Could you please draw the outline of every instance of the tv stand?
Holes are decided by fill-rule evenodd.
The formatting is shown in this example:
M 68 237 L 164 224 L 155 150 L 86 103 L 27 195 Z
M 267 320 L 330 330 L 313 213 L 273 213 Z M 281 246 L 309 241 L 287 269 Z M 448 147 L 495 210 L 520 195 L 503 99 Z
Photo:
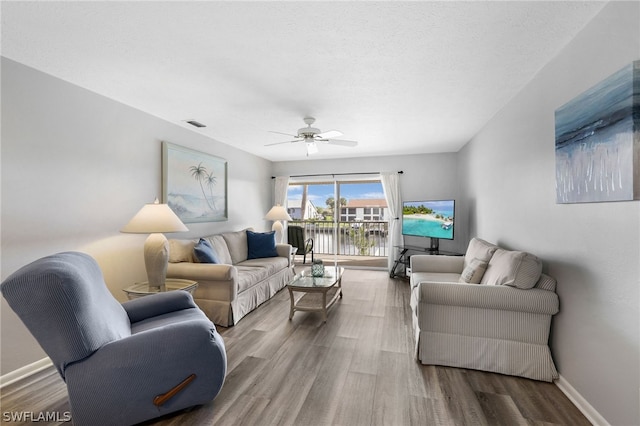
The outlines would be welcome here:
M 430 247 L 429 251 L 436 252 L 440 251 L 439 250 L 439 238 L 430 237 Z
M 398 277 L 408 279 L 407 270 L 410 264 L 410 256 L 409 252 L 413 252 L 417 254 L 436 255 L 463 256 L 463 253 L 460 253 L 444 251 L 439 251 L 439 239 L 432 237 L 430 247 L 423 247 L 408 245 L 399 245 L 395 247 L 401 251 L 397 259 L 395 260 L 394 265 L 390 273 L 390 277 L 394 278 Z M 398 271 L 399 265 L 403 265 L 402 272 Z M 434 246 L 434 240 L 436 240 L 435 245 L 435 249 Z

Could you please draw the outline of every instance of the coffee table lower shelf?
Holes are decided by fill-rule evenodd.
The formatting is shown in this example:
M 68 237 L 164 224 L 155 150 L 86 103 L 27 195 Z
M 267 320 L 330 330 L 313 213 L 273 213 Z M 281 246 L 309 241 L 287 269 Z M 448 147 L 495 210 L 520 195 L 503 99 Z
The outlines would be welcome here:
M 291 320 L 296 311 L 321 312 L 323 316 L 323 322 L 327 322 L 327 311 L 342 295 L 342 288 L 341 284 L 342 270 L 340 270 L 337 277 L 332 280 L 332 284 L 328 286 L 319 286 L 315 287 L 303 286 L 296 286 L 295 282 L 287 286 L 290 296 L 290 312 L 289 319 Z M 294 293 L 304 293 L 297 301 Z

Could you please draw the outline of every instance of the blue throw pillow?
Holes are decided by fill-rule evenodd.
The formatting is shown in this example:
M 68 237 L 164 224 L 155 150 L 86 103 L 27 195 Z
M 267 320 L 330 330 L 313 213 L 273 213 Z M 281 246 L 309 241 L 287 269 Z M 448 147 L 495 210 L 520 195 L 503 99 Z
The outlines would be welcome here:
M 248 259 L 252 259 L 278 256 L 275 240 L 275 231 L 260 233 L 247 230 L 248 255 Z
M 217 254 L 211 245 L 207 240 L 201 238 L 198 242 L 194 247 L 194 253 L 196 257 L 200 263 L 211 263 L 216 264 L 220 263 Z

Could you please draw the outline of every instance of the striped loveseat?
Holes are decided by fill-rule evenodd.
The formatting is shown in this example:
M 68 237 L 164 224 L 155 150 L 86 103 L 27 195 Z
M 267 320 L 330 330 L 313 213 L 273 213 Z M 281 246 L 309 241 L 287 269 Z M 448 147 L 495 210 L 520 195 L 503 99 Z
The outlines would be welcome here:
M 415 255 L 411 257 L 411 305 L 417 357 L 422 364 L 449 366 L 487 371 L 551 382 L 559 377 L 548 344 L 552 316 L 559 311 L 559 300 L 555 292 L 556 280 L 542 273 L 541 261 L 529 253 L 505 250 L 480 239 L 472 239 L 464 256 Z

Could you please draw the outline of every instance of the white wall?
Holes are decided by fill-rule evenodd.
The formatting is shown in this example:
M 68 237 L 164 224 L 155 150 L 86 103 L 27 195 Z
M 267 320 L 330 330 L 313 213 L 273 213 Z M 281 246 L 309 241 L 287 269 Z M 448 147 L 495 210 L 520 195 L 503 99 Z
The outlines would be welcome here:
M 405 156 L 392 156 L 323 160 L 312 160 L 281 162 L 273 162 L 273 170 L 274 176 L 352 173 L 358 173 L 392 171 L 404 171 L 400 178 L 401 195 L 403 200 L 439 199 L 456 198 L 456 228 L 454 241 L 440 240 L 440 246 L 441 250 L 464 251 L 468 243 L 466 226 L 467 218 L 467 207 L 464 200 L 459 198 L 459 182 L 458 177 L 457 154 L 453 153 L 444 154 L 429 154 Z M 428 239 L 413 237 L 408 237 L 405 243 L 428 247 L 429 243 Z M 340 179 L 347 179 L 343 176 L 335 176 Z M 332 176 L 326 176 L 330 180 Z
M 122 234 L 118 232 L 143 205 L 161 197 L 161 141 L 167 141 L 225 158 L 228 162 L 228 221 L 187 225 L 191 232 L 176 235 L 180 237 L 196 236 L 251 226 L 261 230 L 271 228 L 262 218 L 270 207 L 272 198 L 271 162 L 210 139 L 180 125 L 167 122 L 4 58 L 2 62 L 2 139 L 1 156 L 2 280 L 23 265 L 40 257 L 60 251 L 73 250 L 87 252 L 96 258 L 102 269 L 109 289 L 121 301 L 126 299 L 121 289 L 146 277 L 142 251 L 145 235 Z M 44 353 L 2 298 L 1 313 L 1 375 L 45 357 Z
M 470 233 L 512 249 L 528 250 L 543 259 L 546 271 L 557 279 L 561 313 L 554 317 L 551 343 L 553 355 L 561 375 L 611 425 L 640 425 L 639 402 L 640 373 L 639 312 L 640 206 L 638 201 L 628 202 L 560 205 L 555 203 L 554 110 L 632 61 L 640 59 L 640 2 L 612 2 L 553 60 L 460 152 L 461 183 L 471 208 Z

